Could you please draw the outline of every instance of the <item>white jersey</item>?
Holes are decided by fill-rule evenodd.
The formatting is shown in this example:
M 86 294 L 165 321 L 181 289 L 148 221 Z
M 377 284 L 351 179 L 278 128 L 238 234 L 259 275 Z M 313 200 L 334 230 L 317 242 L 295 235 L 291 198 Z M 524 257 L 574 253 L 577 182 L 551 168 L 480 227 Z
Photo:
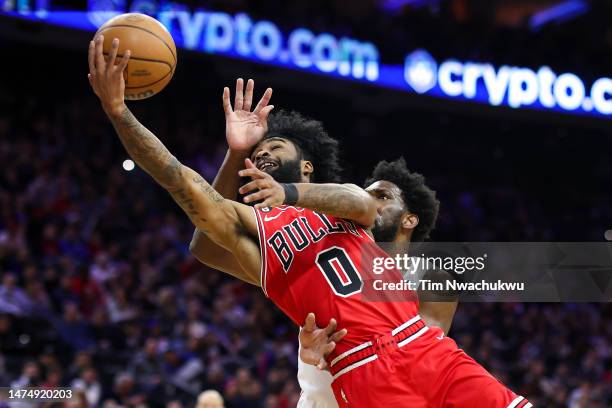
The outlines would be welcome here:
M 328 371 L 320 370 L 314 366 L 303 362 L 300 358 L 298 352 L 298 371 L 297 375 L 299 384 L 302 390 L 301 396 L 297 405 L 298 408 L 338 408 L 331 386 L 332 380 L 332 376 Z M 301 343 L 299 346 L 301 351 Z

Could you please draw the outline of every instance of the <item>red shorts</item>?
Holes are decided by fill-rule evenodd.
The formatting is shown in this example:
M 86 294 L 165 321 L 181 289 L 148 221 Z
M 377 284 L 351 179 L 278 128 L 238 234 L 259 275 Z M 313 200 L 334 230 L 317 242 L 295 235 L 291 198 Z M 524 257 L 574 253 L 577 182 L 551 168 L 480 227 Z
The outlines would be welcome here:
M 336 362 L 331 371 L 334 376 L 333 391 L 340 407 L 377 407 L 392 408 L 397 407 L 422 408 L 464 408 L 484 407 L 489 408 L 529 408 L 533 406 L 526 399 L 513 393 L 458 347 L 453 340 L 445 336 L 439 327 L 426 328 L 421 320 L 418 325 L 414 325 L 405 332 L 402 337 L 388 335 L 372 341 L 373 345 L 354 352 L 343 358 Z

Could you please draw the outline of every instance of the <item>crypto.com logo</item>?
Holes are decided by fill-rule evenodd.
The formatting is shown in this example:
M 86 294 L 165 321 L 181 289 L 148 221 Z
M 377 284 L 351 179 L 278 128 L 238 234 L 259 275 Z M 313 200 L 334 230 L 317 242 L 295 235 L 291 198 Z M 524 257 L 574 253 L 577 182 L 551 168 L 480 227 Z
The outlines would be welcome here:
M 557 74 L 550 68 L 546 66 L 541 67 L 536 71 L 529 68 L 505 65 L 498 68 L 489 63 L 465 62 L 451 59 L 438 63 L 426 50 L 417 50 L 406 56 L 404 66 L 404 79 L 413 90 L 420 94 L 427 93 L 435 89 L 450 98 L 457 98 L 486 102 L 493 106 L 507 105 L 512 108 L 531 107 L 539 107 L 569 111 L 597 112 L 604 115 L 612 115 L 612 79 L 604 77 L 595 81 L 590 88 L 577 75 L 570 73 Z
M 417 93 L 422 94 L 427 92 L 435 87 L 437 83 L 437 63 L 431 55 L 427 51 L 421 50 L 417 50 L 405 57 L 405 63 L 404 76 L 406 81 Z

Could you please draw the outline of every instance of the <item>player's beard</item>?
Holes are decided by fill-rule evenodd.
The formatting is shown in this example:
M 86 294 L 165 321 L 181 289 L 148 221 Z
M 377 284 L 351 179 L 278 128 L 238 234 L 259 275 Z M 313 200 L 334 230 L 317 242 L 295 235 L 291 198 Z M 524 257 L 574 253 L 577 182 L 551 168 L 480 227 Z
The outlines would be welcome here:
M 396 238 L 399 227 L 401 221 L 402 213 L 398 211 L 398 213 L 384 220 L 382 217 L 376 219 L 373 229 L 372 227 L 372 233 L 376 242 L 393 242 Z
M 280 183 L 297 183 L 302 182 L 301 165 L 301 159 L 296 159 L 294 160 L 286 161 L 279 164 L 279 167 L 273 170 L 269 173 L 274 179 L 276 181 Z

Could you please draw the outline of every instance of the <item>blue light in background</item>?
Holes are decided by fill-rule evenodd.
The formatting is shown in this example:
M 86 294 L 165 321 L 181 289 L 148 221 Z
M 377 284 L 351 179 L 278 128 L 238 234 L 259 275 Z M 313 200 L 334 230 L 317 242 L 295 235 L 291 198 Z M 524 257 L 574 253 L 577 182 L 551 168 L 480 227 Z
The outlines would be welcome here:
M 561 23 L 575 18 L 589 11 L 591 6 L 584 0 L 568 0 L 561 3 L 536 13 L 530 18 L 529 25 L 533 30 L 537 30 L 549 23 Z
M 244 13 L 232 15 L 226 13 L 200 10 L 192 12 L 177 3 L 166 3 L 160 6 L 156 16 L 170 31 L 178 47 L 323 75 L 452 100 L 475 102 L 496 106 L 555 111 L 583 115 L 612 116 L 612 78 L 599 78 L 589 89 L 582 79 L 571 73 L 557 74 L 547 67 L 542 67 L 536 71 L 528 68 L 507 66 L 497 68 L 490 63 L 464 62 L 452 59 L 438 62 L 427 50 L 416 50 L 405 57 L 404 66 L 380 64 L 378 50 L 374 44 L 345 37 L 337 37 L 329 33 L 315 33 L 305 28 L 297 28 L 284 35 L 275 23 L 265 20 L 254 21 Z M 125 0 L 90 0 L 90 12 L 63 11 L 35 12 L 0 12 L 14 17 L 90 31 L 94 31 L 109 18 L 125 10 Z M 152 3 L 144 0 L 132 5 L 149 9 Z

